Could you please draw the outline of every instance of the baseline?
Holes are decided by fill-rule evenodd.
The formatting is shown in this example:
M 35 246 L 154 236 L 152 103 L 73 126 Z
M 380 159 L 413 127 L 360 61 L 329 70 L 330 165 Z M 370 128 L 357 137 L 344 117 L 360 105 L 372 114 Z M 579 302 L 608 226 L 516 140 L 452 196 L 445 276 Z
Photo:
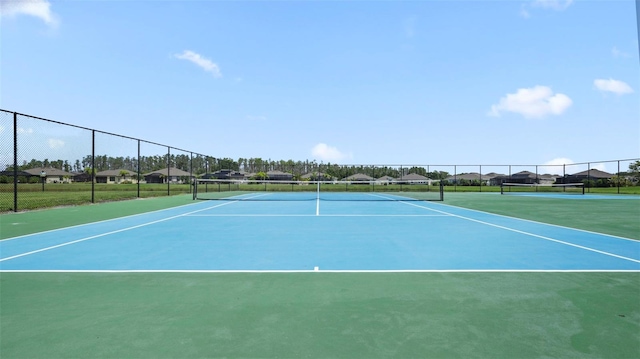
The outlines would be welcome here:
M 326 270 L 318 269 L 293 269 L 282 270 L 266 269 L 255 270 L 215 269 L 196 270 L 170 269 L 151 270 L 125 269 L 120 270 L 100 269 L 87 269 L 79 270 L 75 269 L 35 270 L 0 270 L 0 273 L 219 273 L 223 274 L 244 273 L 348 273 L 640 273 L 640 270 L 610 269 L 379 269 L 365 269 L 361 270 L 343 269 L 330 269 Z

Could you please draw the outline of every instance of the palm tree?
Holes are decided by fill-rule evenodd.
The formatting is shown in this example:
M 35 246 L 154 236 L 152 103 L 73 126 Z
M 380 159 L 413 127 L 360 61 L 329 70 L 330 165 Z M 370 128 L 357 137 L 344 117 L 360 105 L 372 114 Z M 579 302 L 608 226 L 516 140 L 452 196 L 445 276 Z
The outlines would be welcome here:
M 126 178 L 126 177 L 128 173 L 128 171 L 123 169 L 124 170 L 120 170 L 119 174 L 120 178 L 121 176 L 122 178 L 121 182 L 127 179 Z

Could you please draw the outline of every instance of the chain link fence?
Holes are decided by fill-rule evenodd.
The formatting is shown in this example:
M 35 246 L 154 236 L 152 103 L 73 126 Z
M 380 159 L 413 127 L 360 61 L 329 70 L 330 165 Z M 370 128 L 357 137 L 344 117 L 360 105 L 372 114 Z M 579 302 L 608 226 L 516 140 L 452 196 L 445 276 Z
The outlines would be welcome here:
M 619 160 L 547 165 L 343 165 L 318 163 L 314 161 L 274 161 L 257 158 L 218 158 L 148 141 L 86 128 L 4 110 L 0 110 L 0 212 L 6 212 L 66 205 L 73 205 L 158 196 L 164 196 L 193 193 L 192 179 L 196 177 L 210 178 L 296 180 L 374 180 L 382 183 L 422 183 L 431 185 L 437 191 L 441 181 L 446 191 L 463 192 L 499 192 L 502 183 L 541 185 L 583 183 L 586 193 L 640 194 L 640 158 Z
M 207 171 L 204 159 L 209 156 L 126 136 L 81 127 L 0 109 L 0 212 L 25 210 L 66 205 L 74 205 L 148 197 L 192 193 L 192 178 Z M 201 159 L 194 167 L 194 158 Z

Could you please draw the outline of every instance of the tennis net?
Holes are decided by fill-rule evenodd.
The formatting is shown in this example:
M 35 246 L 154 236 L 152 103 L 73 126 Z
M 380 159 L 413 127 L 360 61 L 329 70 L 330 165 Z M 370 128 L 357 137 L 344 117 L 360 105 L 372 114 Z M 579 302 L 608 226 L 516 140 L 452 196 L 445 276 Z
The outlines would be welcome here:
M 501 183 L 501 195 L 512 194 L 548 193 L 569 194 L 585 194 L 584 183 L 553 184 L 534 184 L 512 183 Z
M 193 200 L 221 200 L 244 201 L 296 201 L 313 200 L 336 201 L 443 201 L 443 189 L 442 184 L 432 185 L 423 182 L 411 181 L 384 182 L 380 181 L 293 181 L 271 180 L 233 180 L 195 179 Z

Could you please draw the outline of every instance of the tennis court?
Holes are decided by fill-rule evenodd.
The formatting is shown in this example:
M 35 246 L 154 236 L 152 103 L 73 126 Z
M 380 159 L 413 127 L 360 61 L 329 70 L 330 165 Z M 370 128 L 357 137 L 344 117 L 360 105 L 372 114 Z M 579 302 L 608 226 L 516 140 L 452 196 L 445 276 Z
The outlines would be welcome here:
M 180 206 L 11 237 L 0 241 L 0 265 L 2 280 L 2 357 L 78 357 L 89 353 L 97 357 L 627 357 L 640 356 L 640 241 L 634 238 L 483 211 L 458 205 L 475 197 L 465 194 L 443 202 L 419 201 L 400 195 L 360 193 L 355 197 L 326 199 L 310 197 L 308 193 L 289 193 L 271 202 L 272 193 L 245 193 L 220 200 L 186 201 Z M 488 193 L 476 197 L 536 208 L 541 200 L 596 208 L 599 202 L 614 202 L 626 209 L 630 234 L 638 230 L 632 219 L 638 214 L 640 201 L 634 196 L 618 197 L 539 195 L 535 198 Z M 3 227 L 27 218 L 28 214 L 4 216 Z

